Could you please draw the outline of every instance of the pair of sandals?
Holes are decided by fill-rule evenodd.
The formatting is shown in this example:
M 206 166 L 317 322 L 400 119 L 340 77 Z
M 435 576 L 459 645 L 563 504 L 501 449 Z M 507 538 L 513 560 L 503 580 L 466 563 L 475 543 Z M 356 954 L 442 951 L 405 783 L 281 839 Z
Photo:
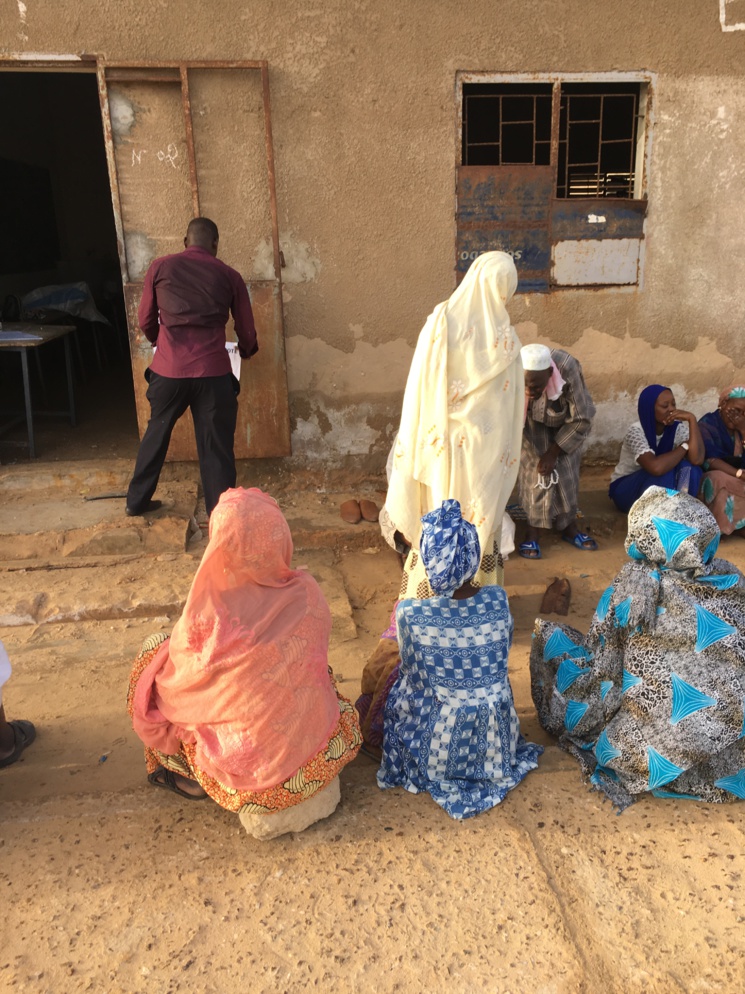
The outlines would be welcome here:
M 343 521 L 350 524 L 356 524 L 363 520 L 371 523 L 378 522 L 380 511 L 377 505 L 372 501 L 365 499 L 357 500 L 353 498 L 344 502 L 340 506 L 340 515 Z
M 571 544 L 582 551 L 597 551 L 598 547 L 596 542 L 588 533 L 577 532 L 574 536 L 570 537 L 562 534 L 562 540 Z M 534 560 L 541 559 L 542 555 L 540 547 L 536 540 L 522 542 L 518 548 L 518 554 L 523 558 Z

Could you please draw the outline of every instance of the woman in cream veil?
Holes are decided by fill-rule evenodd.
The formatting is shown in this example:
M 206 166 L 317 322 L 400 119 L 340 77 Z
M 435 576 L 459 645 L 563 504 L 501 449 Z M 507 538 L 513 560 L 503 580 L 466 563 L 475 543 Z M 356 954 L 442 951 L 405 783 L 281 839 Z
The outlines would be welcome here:
M 399 532 L 410 547 L 404 568 L 400 597 L 428 597 L 432 594 L 419 553 L 422 516 L 440 506 L 447 499 L 459 500 L 464 518 L 472 523 L 477 531 L 483 557 L 472 585 L 503 584 L 503 571 L 500 544 L 503 515 L 518 473 L 524 415 L 524 379 L 520 356 L 521 344 L 505 308 L 517 288 L 517 273 L 511 256 L 495 251 L 479 255 L 450 299 L 436 307 L 421 330 L 406 385 L 399 432 L 392 452 L 388 493 L 381 520 L 384 533 Z

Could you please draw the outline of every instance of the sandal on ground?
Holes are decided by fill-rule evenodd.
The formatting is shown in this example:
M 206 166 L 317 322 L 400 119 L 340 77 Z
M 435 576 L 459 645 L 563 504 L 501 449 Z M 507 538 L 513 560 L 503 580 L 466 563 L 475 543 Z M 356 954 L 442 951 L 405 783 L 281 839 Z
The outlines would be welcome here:
M 179 787 L 176 781 L 176 775 L 170 770 L 162 766 L 157 768 L 154 772 L 148 775 L 148 782 L 155 786 L 169 790 L 188 800 L 200 800 L 204 799 L 208 796 L 206 792 L 198 795 L 192 794 Z
M 372 501 L 365 499 L 360 499 L 359 505 L 362 518 L 367 522 L 373 523 L 378 521 L 380 512 L 378 506 Z
M 596 551 L 598 547 L 596 542 L 589 534 L 578 532 L 573 536 L 562 535 L 562 540 L 571 544 L 583 551 Z
M 525 541 L 520 544 L 518 550 L 519 555 L 523 558 L 534 560 L 541 559 L 542 557 L 540 547 L 537 541 Z
M 552 613 L 567 617 L 571 601 L 571 586 L 569 580 L 566 578 L 555 577 L 547 588 L 544 594 L 539 610 L 540 614 L 550 614 Z
M 23 752 L 34 740 L 36 736 L 35 726 L 29 721 L 23 720 L 13 720 L 8 722 L 13 731 L 14 739 L 14 748 L 12 753 L 8 756 L 0 760 L 0 768 L 5 768 L 15 763 L 20 757 Z
M 362 518 L 362 514 L 359 501 L 351 499 L 344 502 L 340 505 L 340 515 L 343 521 L 350 524 L 358 524 Z

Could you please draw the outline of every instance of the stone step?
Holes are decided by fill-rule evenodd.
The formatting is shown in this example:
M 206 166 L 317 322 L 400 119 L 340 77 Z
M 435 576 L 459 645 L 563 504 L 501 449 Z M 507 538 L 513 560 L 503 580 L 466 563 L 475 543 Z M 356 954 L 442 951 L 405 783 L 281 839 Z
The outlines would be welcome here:
M 189 553 L 164 553 L 158 555 L 61 561 L 26 566 L 18 562 L 0 569 L 0 626 L 11 627 L 97 620 L 166 616 L 175 619 L 181 612 L 199 561 Z M 332 613 L 332 638 L 340 645 L 357 637 L 352 610 L 341 575 L 334 567 L 334 554 L 328 550 L 309 550 L 295 557 L 294 566 L 307 568 L 320 584 Z
M 127 517 L 124 512 L 125 499 L 86 500 L 69 489 L 6 493 L 0 506 L 0 560 L 28 560 L 108 555 L 114 556 L 138 553 L 183 552 L 189 537 L 196 505 L 197 487 L 196 482 L 165 483 L 158 490 L 164 505 L 161 510 L 145 516 Z

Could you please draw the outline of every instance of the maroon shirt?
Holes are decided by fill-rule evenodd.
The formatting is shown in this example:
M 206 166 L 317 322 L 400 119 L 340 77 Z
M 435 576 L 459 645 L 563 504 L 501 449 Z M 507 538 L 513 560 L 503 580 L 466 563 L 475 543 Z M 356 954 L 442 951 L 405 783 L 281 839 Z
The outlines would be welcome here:
M 171 378 L 193 378 L 225 375 L 231 371 L 229 356 L 225 348 L 226 339 L 225 328 L 230 310 L 233 315 L 240 355 L 246 360 L 258 351 L 257 339 L 252 310 L 246 286 L 240 274 L 201 247 L 192 246 L 179 253 L 155 259 L 146 273 L 138 315 L 141 330 L 150 342 L 158 346 L 150 368 L 154 373 Z

